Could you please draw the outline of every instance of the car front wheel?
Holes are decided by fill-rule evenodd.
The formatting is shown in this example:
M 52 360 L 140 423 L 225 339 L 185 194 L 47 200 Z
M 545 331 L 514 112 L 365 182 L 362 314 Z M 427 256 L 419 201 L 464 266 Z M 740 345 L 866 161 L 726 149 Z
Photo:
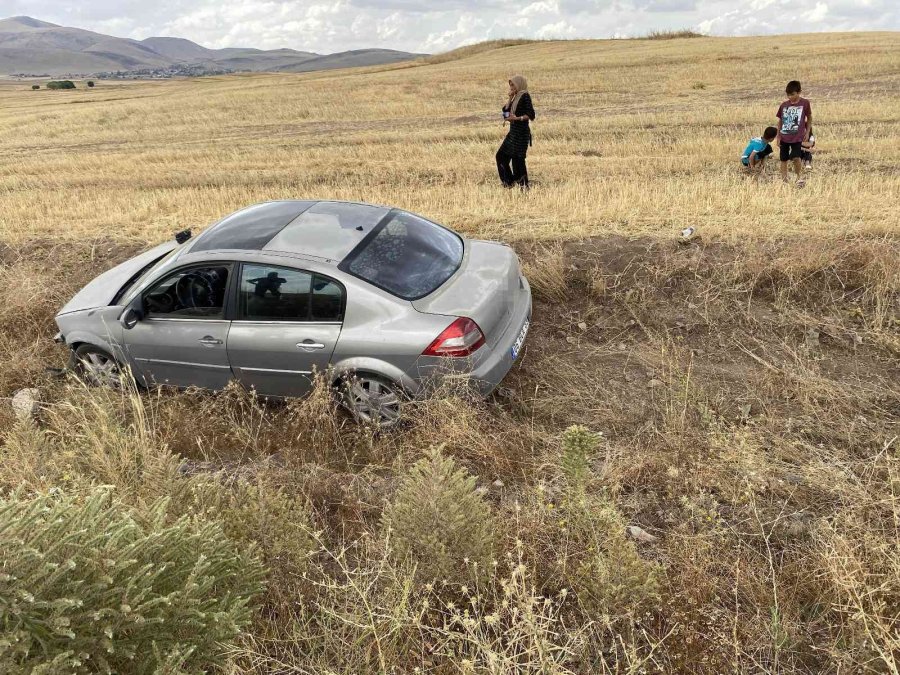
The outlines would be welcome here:
M 115 388 L 121 388 L 123 381 L 123 373 L 121 367 L 114 357 L 104 350 L 93 345 L 85 344 L 79 346 L 73 353 L 73 369 L 79 377 L 89 384 L 95 386 L 107 386 Z
M 401 408 L 404 396 L 402 389 L 396 384 L 378 376 L 362 373 L 358 373 L 342 382 L 343 403 L 358 422 L 385 427 L 393 426 L 401 420 Z

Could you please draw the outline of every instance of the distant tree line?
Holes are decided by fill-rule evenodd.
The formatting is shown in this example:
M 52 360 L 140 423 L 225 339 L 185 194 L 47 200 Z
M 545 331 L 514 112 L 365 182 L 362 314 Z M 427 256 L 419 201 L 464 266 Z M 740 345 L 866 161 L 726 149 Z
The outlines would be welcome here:
M 76 89 L 76 85 L 70 80 L 61 80 L 59 81 L 51 81 L 46 84 L 47 89 Z M 88 80 L 85 85 L 89 88 L 93 88 L 96 83 L 92 80 Z M 38 84 L 33 84 L 31 87 L 32 90 L 38 90 L 42 87 Z

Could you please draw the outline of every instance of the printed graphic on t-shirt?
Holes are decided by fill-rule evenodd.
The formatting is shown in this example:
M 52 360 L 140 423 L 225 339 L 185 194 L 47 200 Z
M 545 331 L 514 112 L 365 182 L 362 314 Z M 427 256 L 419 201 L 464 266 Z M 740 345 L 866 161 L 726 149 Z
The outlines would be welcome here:
M 783 107 L 781 123 L 781 135 L 789 135 L 797 133 L 800 129 L 800 125 L 804 109 L 803 105 L 793 105 Z

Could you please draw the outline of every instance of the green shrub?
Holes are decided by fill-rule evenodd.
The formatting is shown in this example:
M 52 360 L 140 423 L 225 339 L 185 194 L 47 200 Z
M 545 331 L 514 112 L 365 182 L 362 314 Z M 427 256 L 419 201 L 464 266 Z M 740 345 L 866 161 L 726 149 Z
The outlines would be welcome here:
M 566 429 L 562 436 L 562 449 L 559 461 L 561 472 L 567 479 L 560 494 L 552 496 L 540 491 L 537 500 L 529 503 L 525 518 L 532 519 L 535 540 L 555 562 L 555 566 L 545 571 L 552 584 L 572 589 L 587 616 L 595 617 L 602 616 L 613 622 L 632 620 L 641 613 L 654 607 L 659 600 L 660 569 L 658 565 L 641 557 L 634 541 L 626 537 L 627 522 L 608 492 L 592 474 L 591 465 L 601 436 L 577 424 Z
M 95 86 L 95 82 L 90 80 L 86 82 L 87 87 L 92 88 Z
M 410 556 L 417 564 L 419 577 L 426 581 L 463 578 L 469 573 L 466 568 L 486 570 L 491 562 L 494 525 L 489 506 L 475 490 L 475 478 L 469 475 L 450 458 L 443 457 L 439 448 L 435 448 L 413 465 L 402 481 L 393 501 L 385 510 L 382 522 L 396 553 L 402 557 Z
M 52 90 L 65 89 L 75 89 L 76 85 L 72 81 L 68 80 L 64 80 L 60 81 L 51 81 L 46 84 L 47 88 Z
M 30 88 L 33 90 L 38 90 L 40 89 L 40 85 L 35 84 Z
M 250 620 L 249 603 L 261 589 L 262 569 L 251 547 L 238 548 L 226 538 L 219 525 L 184 517 L 167 524 L 165 500 L 157 501 L 145 514 L 129 511 L 104 487 L 81 499 L 62 494 L 41 494 L 29 499 L 16 494 L 0 503 L 0 672 L 63 673 L 112 672 L 123 673 L 194 672 L 207 669 L 221 661 L 223 649 Z
M 310 556 L 318 547 L 311 535 L 312 529 L 308 512 L 303 501 L 259 480 L 234 479 L 226 482 L 209 480 L 195 482 L 191 488 L 191 509 L 202 517 L 218 521 L 229 538 L 242 546 L 255 545 L 270 576 L 269 593 L 278 596 L 290 596 L 306 571 Z M 281 598 L 292 602 L 297 598 Z
M 560 461 L 561 469 L 572 487 L 582 487 L 590 472 L 590 464 L 599 443 L 599 435 L 582 426 L 572 425 L 565 430 L 562 440 L 562 455 Z
M 659 566 L 641 558 L 634 543 L 626 537 L 626 522 L 614 504 L 601 496 L 581 497 L 565 505 L 563 512 L 566 519 L 573 557 L 568 564 L 568 579 L 580 602 L 590 615 L 600 613 L 613 619 L 632 618 L 655 605 L 659 599 Z

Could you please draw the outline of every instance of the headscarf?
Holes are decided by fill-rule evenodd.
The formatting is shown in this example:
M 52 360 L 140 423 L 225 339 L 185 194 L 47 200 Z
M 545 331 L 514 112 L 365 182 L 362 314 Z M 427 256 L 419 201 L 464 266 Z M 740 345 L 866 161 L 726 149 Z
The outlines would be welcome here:
M 514 75 L 509 80 L 516 88 L 516 93 L 510 97 L 509 106 L 510 115 L 515 115 L 516 108 L 522 96 L 528 91 L 527 86 L 527 82 L 524 76 L 518 75 Z

